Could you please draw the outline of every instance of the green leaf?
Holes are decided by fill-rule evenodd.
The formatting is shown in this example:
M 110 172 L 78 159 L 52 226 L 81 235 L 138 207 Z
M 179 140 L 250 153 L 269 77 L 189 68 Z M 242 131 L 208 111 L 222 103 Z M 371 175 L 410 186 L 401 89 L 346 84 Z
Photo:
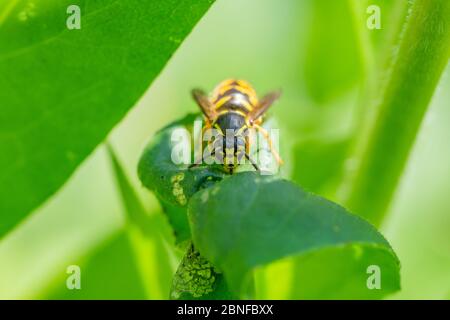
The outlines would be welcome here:
M 175 237 L 175 244 L 182 246 L 186 244 L 191 238 L 191 234 L 189 225 L 187 217 L 187 212 L 186 208 L 175 205 L 163 200 L 162 198 L 158 197 L 162 210 L 166 216 L 170 225 L 172 229 L 173 236 Z
M 359 141 L 355 142 L 358 147 L 354 153 L 355 170 L 349 174 L 343 187 L 347 192 L 345 202 L 352 211 L 365 217 L 378 226 L 381 223 L 394 194 L 424 116 L 439 79 L 449 59 L 450 39 L 450 2 L 439 0 L 416 0 L 410 2 L 409 15 L 404 26 L 397 52 L 378 96 L 375 100 L 370 102 L 374 113 L 366 125 L 368 129 L 359 135 Z
M 171 290 L 171 298 L 178 300 L 220 300 L 237 298 L 230 293 L 223 274 L 208 261 L 203 257 L 200 254 L 191 243 L 189 243 L 185 256 L 184 256 L 175 274 Z
M 332 277 L 334 265 L 339 267 L 338 278 L 342 281 L 341 285 L 349 288 L 328 296 L 344 298 L 380 297 L 399 289 L 399 262 L 387 241 L 370 224 L 339 206 L 318 196 L 306 192 L 290 182 L 283 180 L 248 172 L 234 175 L 211 187 L 200 191 L 191 198 L 188 210 L 194 244 L 201 254 L 223 271 L 232 291 L 246 297 L 253 270 L 288 257 L 313 260 L 303 265 L 296 273 L 301 278 L 323 277 L 302 288 L 300 293 L 293 297 L 321 298 L 317 291 L 324 292 L 327 287 L 334 289 L 336 280 Z M 366 285 L 367 269 L 371 265 L 380 266 L 382 286 L 380 290 L 369 290 Z M 322 260 L 332 262 L 327 268 L 322 264 Z M 315 274 L 314 268 L 320 268 L 322 275 Z M 314 284 L 320 287 L 314 291 Z M 347 270 L 353 270 L 350 274 Z
M 57 190 L 68 178 L 75 169 L 105 137 L 111 129 L 137 101 L 196 23 L 211 5 L 212 0 L 190 1 L 171 0 L 167 1 L 152 0 L 80 1 L 57 0 L 31 1 L 1 1 L 0 9 L 0 98 L 2 109 L 0 116 L 0 166 L 2 170 L 0 177 L 0 236 L 4 235 L 29 213 Z M 81 11 L 81 30 L 70 30 L 66 29 L 67 7 L 72 4 L 79 4 Z
M 199 190 L 210 183 L 221 179 L 224 175 L 223 171 L 219 168 L 213 167 L 199 167 L 188 170 L 188 165 L 178 165 L 173 162 L 171 157 L 173 146 L 171 141 L 171 137 L 174 130 L 180 128 L 184 128 L 191 133 L 194 121 L 199 117 L 195 114 L 190 114 L 180 120 L 175 122 L 160 130 L 152 139 L 145 149 L 140 159 L 138 166 L 138 173 L 141 181 L 145 187 L 155 192 L 161 203 L 165 213 L 166 213 L 176 235 L 177 243 L 190 239 L 190 234 L 186 211 L 186 205 L 191 196 Z

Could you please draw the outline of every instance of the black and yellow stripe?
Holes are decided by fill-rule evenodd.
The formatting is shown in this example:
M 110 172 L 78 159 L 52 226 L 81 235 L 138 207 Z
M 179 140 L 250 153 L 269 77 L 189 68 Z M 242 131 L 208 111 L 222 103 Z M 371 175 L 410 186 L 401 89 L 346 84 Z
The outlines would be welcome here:
M 239 113 L 245 116 L 251 111 L 253 110 L 258 103 L 256 93 L 252 87 L 246 81 L 229 79 L 224 81 L 217 86 L 211 95 L 210 100 L 219 115 L 228 112 L 234 112 Z

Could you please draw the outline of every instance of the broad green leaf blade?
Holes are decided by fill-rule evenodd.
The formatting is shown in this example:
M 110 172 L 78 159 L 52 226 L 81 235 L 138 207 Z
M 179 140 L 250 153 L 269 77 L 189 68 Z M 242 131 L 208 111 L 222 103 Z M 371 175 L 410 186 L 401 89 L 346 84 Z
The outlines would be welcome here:
M 379 95 L 372 105 L 376 111 L 374 117 L 370 119 L 365 133 L 360 135 L 354 159 L 357 165 L 355 170 L 351 173 L 343 189 L 347 191 L 346 202 L 352 211 L 365 217 L 376 225 L 381 223 L 393 196 L 431 98 L 442 73 L 448 63 L 450 46 L 450 2 L 438 0 L 416 0 L 410 2 L 409 14 L 401 36 L 397 52 Z
M 350 277 L 340 280 L 344 283 L 356 277 L 360 279 L 367 275 L 364 270 L 370 265 L 378 265 L 387 277 L 382 279 L 384 286 L 370 296 L 380 297 L 399 288 L 399 263 L 389 244 L 377 230 L 364 220 L 348 212 L 343 208 L 318 196 L 306 192 L 290 182 L 248 172 L 234 175 L 211 187 L 200 191 L 191 198 L 188 210 L 192 234 L 194 243 L 202 255 L 223 271 L 233 292 L 246 292 L 254 269 L 288 257 L 300 257 L 329 248 L 338 249 L 348 245 L 354 245 L 359 253 L 354 259 L 347 259 L 345 254 L 340 262 L 344 266 L 356 268 Z M 359 284 L 359 290 L 350 291 L 354 298 L 358 298 L 359 292 L 368 290 L 365 281 Z M 314 292 L 303 292 L 300 296 L 315 297 Z M 315 259 L 316 268 L 321 264 L 321 259 Z M 364 255 L 364 259 L 357 258 L 360 254 Z M 365 254 L 366 250 L 372 250 L 370 254 Z M 347 297 L 350 293 L 346 292 L 342 297 Z M 304 276 L 314 276 L 313 272 Z M 324 271 L 324 278 L 329 274 Z M 347 275 L 342 272 L 341 277 Z
M 104 138 L 111 129 L 137 101 L 196 23 L 211 5 L 212 0 L 190 1 L 171 0 L 167 1 L 152 0 L 80 1 L 81 17 L 81 30 L 68 30 L 66 26 L 67 7 L 74 3 L 67 0 L 45 0 L 36 2 L 18 1 L 3 1 L 0 5 L 0 101 L 2 109 L 0 115 L 0 166 L 2 170 L 0 177 L 0 236 L 4 235 L 31 211 L 56 191 L 67 179 L 75 169 Z
M 138 171 L 139 177 L 144 186 L 156 193 L 166 214 L 173 228 L 178 243 L 190 239 L 190 234 L 186 210 L 187 203 L 191 196 L 200 189 L 212 182 L 222 179 L 224 174 L 219 168 L 202 166 L 188 170 L 188 165 L 182 164 L 175 164 L 172 159 L 172 153 L 174 145 L 172 142 L 172 133 L 177 129 L 185 129 L 192 134 L 192 125 L 199 115 L 191 114 L 178 121 L 176 121 L 158 132 L 145 149 L 138 164 Z

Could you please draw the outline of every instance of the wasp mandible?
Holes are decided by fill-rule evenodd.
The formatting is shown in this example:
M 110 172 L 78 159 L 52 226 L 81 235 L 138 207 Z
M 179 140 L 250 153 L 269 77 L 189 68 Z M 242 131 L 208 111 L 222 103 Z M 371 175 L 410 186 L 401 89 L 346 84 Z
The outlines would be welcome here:
M 274 148 L 270 137 L 268 131 L 261 126 L 264 114 L 268 109 L 280 95 L 280 91 L 275 91 L 268 94 L 259 100 L 255 91 L 249 83 L 243 80 L 228 79 L 222 82 L 213 90 L 212 94 L 208 97 L 203 90 L 197 89 L 192 90 L 192 96 L 204 114 L 205 122 L 202 131 L 202 135 L 208 129 L 215 128 L 219 134 L 221 139 L 214 141 L 211 155 L 222 161 L 225 170 L 231 174 L 244 156 L 253 166 L 259 172 L 259 167 L 249 155 L 249 137 L 248 133 L 249 129 L 255 129 L 262 134 L 267 141 L 270 150 L 278 164 L 283 164 L 282 160 Z M 190 168 L 199 165 L 198 160 Z M 218 149 L 216 142 L 220 142 Z M 233 133 L 231 136 L 229 132 Z

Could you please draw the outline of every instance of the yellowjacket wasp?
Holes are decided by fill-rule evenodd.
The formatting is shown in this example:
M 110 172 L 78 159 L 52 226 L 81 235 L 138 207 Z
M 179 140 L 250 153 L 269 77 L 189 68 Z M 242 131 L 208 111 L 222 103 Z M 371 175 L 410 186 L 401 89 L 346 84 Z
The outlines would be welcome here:
M 241 163 L 243 156 L 252 164 L 255 169 L 259 171 L 258 165 L 251 158 L 249 154 L 249 137 L 248 133 L 249 129 L 255 129 L 262 133 L 263 137 L 267 140 L 269 148 L 278 164 L 282 164 L 282 160 L 274 148 L 268 132 L 261 125 L 263 121 L 263 115 L 273 103 L 280 95 L 280 91 L 275 91 L 268 94 L 259 101 L 255 91 L 249 83 L 243 80 L 228 79 L 222 82 L 217 86 L 209 98 L 201 89 L 196 89 L 192 90 L 192 95 L 202 111 L 205 119 L 205 124 L 202 130 L 202 134 L 208 129 L 215 128 L 222 139 L 217 139 L 210 145 L 213 149 L 211 154 L 223 163 L 226 171 L 232 174 L 237 164 Z M 197 166 L 200 163 L 197 162 L 189 167 Z M 232 134 L 228 134 L 231 130 Z

